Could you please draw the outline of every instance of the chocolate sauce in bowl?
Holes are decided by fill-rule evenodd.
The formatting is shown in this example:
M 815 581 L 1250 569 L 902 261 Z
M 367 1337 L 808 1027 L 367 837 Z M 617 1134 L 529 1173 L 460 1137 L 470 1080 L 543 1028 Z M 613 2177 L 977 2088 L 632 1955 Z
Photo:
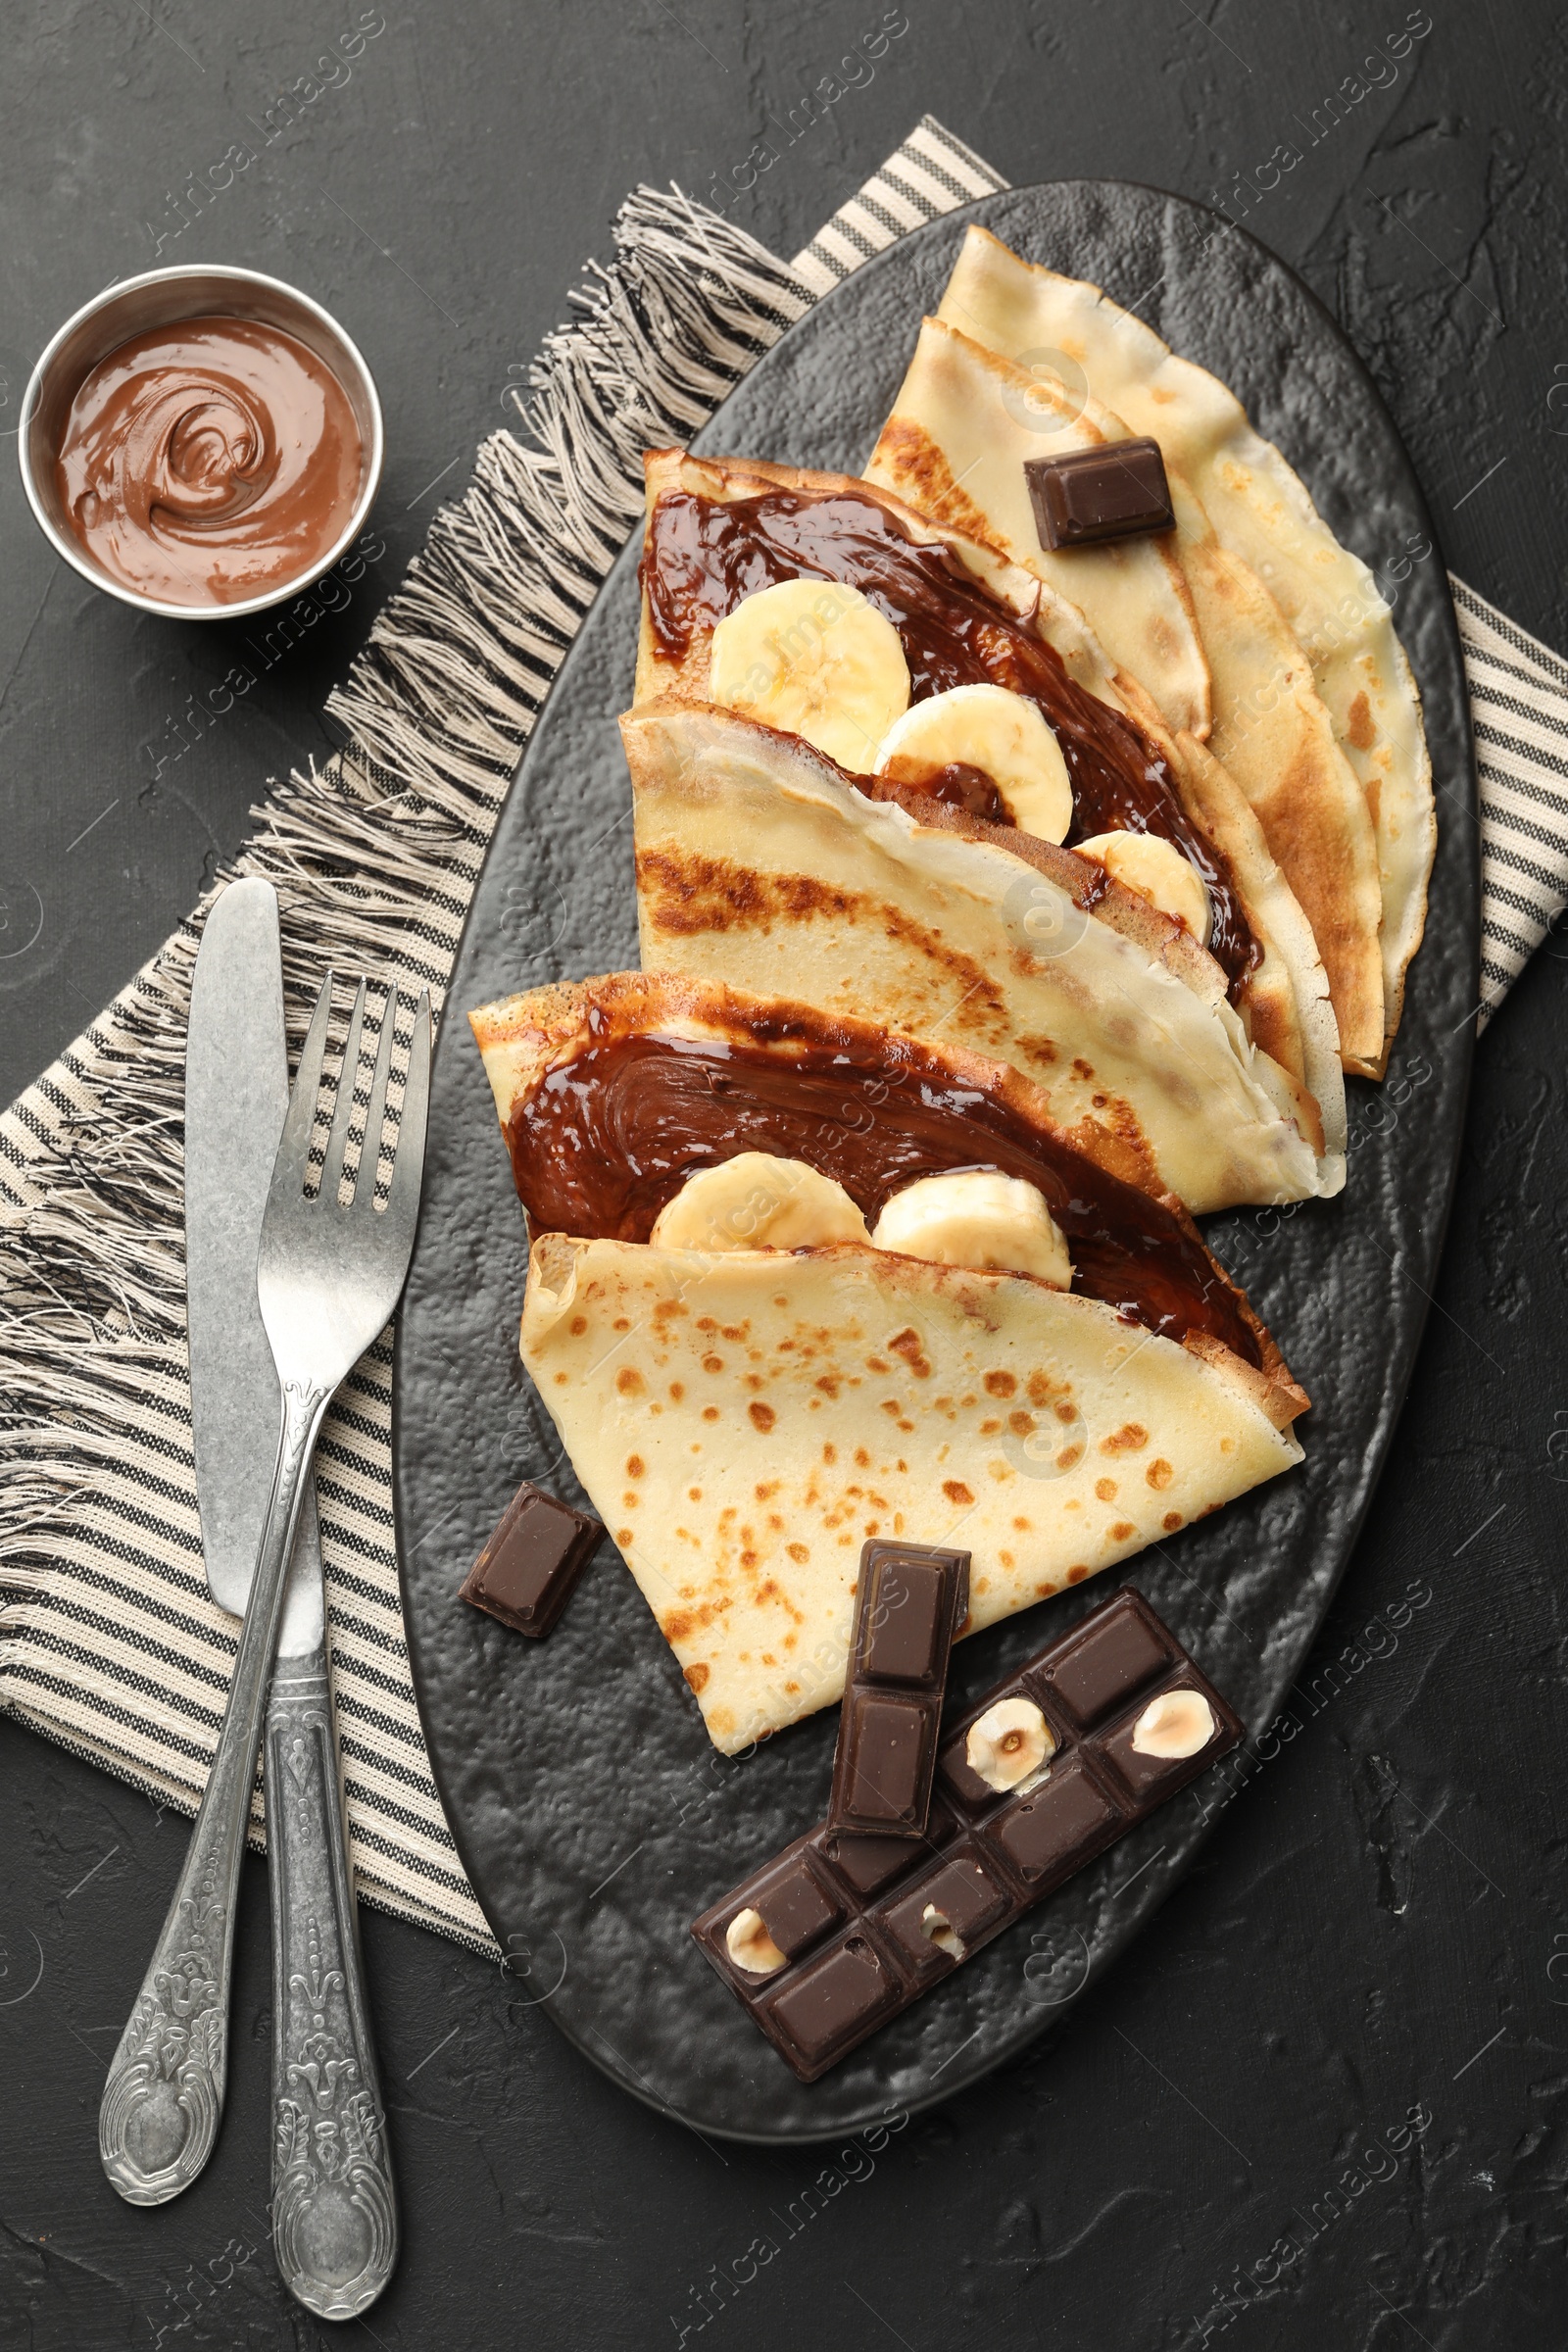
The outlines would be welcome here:
M 145 330 L 93 366 L 74 395 L 57 463 L 57 487 L 72 529 L 94 564 L 114 580 L 157 601 L 199 609 L 244 602 L 314 574 L 348 526 L 360 492 L 365 460 L 361 436 L 347 394 L 328 367 L 293 335 L 259 321 L 215 315 Z

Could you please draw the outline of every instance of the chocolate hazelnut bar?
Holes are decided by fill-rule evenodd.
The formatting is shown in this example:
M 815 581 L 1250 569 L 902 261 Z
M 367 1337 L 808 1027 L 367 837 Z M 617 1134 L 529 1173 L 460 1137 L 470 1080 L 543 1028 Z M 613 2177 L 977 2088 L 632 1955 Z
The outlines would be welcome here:
M 799 2079 L 811 2082 L 1241 1741 L 1243 1724 L 1142 1595 L 1126 1587 L 964 1711 L 941 1740 L 936 1788 L 924 1837 L 866 1836 L 829 1821 L 793 1843 L 693 1922 L 691 1934 L 712 1965 Z

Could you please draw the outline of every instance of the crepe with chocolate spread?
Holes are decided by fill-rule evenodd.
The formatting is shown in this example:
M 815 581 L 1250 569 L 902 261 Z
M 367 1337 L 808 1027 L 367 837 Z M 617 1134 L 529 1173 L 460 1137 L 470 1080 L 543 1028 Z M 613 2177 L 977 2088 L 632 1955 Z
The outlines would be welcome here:
M 746 705 L 717 673 L 721 639 L 788 584 L 821 600 L 780 634 L 766 635 L 761 697 L 749 707 L 777 729 L 803 668 L 868 620 L 887 631 L 908 713 L 885 742 L 977 695 L 1022 711 L 1058 766 L 1061 792 L 1046 841 L 1077 844 L 1113 873 L 1124 852 L 1157 857 L 1198 899 L 1197 925 L 1250 1038 L 1315 1097 L 1334 1152 L 1343 1114 L 1326 977 L 1309 931 L 1243 794 L 1191 734 L 1170 739 L 1138 683 L 1116 669 L 1074 607 L 990 547 L 924 519 L 888 492 L 847 477 L 658 451 L 646 459 L 648 505 L 636 699 Z M 1040 835 L 1039 801 L 1013 807 L 954 715 L 947 734 L 957 754 L 944 765 L 879 753 L 873 719 L 860 739 L 834 709 L 811 742 L 834 756 L 862 791 L 924 814 L 932 799 L 1016 836 L 1022 855 Z M 864 699 L 864 681 L 850 668 L 849 688 Z M 744 861 L 748 836 L 734 832 L 735 857 Z
M 1337 741 L 1305 658 L 1275 602 L 1250 565 L 1222 545 L 1179 465 L 1167 454 L 1165 466 L 1177 526 L 1166 542 L 1186 576 L 1210 671 L 1212 722 L 1206 748 L 1242 788 L 1311 926 L 1327 972 L 1346 1068 L 1375 1075 L 1384 1059 L 1384 985 L 1377 844 L 1364 793 Z M 1048 374 L 1043 380 L 941 319 L 926 319 L 896 404 L 866 468 L 867 475 L 952 527 L 980 532 L 1019 564 L 1082 603 L 1090 624 L 1104 634 L 1093 581 L 1078 569 L 1088 550 L 1043 551 L 1025 470 L 1028 461 L 1128 438 L 1123 420 L 1076 387 Z
M 1152 434 L 1191 482 L 1220 541 L 1263 579 L 1307 658 L 1337 740 L 1364 790 L 1378 848 L 1386 1037 L 1397 1032 L 1407 966 L 1421 940 L 1436 833 L 1431 765 L 1415 682 L 1378 579 L 1361 560 L 1339 542 L 1281 451 L 1258 434 L 1235 395 L 1206 369 L 1174 354 L 1156 333 L 1095 287 L 1024 262 L 982 227 L 970 226 L 938 314 L 948 323 L 1007 357 L 1053 349 L 1082 371 L 1090 392 L 1136 434 Z M 1267 716 L 1254 697 L 1246 718 Z
M 1054 1124 L 1039 1092 L 1006 1066 L 786 1004 L 655 974 L 547 987 L 471 1013 L 532 1234 L 520 1350 L 589 1496 L 612 1533 L 693 1690 L 713 1742 L 728 1753 L 841 1695 L 859 1546 L 879 1533 L 971 1551 L 971 1631 L 1124 1559 L 1301 1458 L 1290 1425 L 1306 1404 L 1272 1341 L 1173 1199 L 1158 1194 L 1116 1137 L 1086 1122 L 1074 1148 Z
M 1085 1119 L 1113 1129 L 1150 1171 L 1196 1211 L 1334 1194 L 1344 1186 L 1344 1100 L 1331 1017 L 1307 1033 L 1309 1073 L 1336 1122 L 1332 1130 L 1303 1083 L 1247 1039 L 1220 967 L 1186 929 L 1073 853 L 913 794 L 875 800 L 808 744 L 709 707 L 655 703 L 621 720 L 633 787 L 643 965 L 760 992 L 801 996 L 832 1012 L 876 1017 L 892 1028 L 1007 1060 L 1041 1089 L 1058 1125 L 1074 1134 Z M 1282 886 L 1277 920 L 1304 921 Z

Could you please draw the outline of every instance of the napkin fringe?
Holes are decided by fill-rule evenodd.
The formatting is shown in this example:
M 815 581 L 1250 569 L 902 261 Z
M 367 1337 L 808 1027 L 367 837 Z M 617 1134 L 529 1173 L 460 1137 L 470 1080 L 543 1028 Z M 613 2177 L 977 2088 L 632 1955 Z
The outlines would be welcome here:
M 555 671 L 642 508 L 642 452 L 651 445 L 689 438 L 759 356 L 810 302 L 803 281 L 753 239 L 675 190 L 638 189 L 614 222 L 615 262 L 594 265 L 573 297 L 583 316 L 551 335 L 514 398 L 526 441 L 503 429 L 480 446 L 473 485 L 440 516 L 404 585 L 373 625 L 368 647 L 326 707 L 369 756 L 461 820 L 476 796 L 492 809 L 496 770 L 510 770 Z

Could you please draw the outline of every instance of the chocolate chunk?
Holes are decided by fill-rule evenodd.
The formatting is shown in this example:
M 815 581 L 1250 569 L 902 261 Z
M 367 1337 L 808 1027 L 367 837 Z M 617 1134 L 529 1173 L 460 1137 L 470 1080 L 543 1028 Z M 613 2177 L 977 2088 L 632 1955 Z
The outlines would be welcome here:
M 797 2054 L 797 2072 L 808 2082 L 822 2072 L 897 2006 L 903 1988 L 896 1975 L 863 1935 L 852 1935 L 832 1952 L 808 1964 L 790 1985 L 770 2002 L 770 2019 Z
M 1060 1882 L 1128 1825 L 1118 1818 L 1117 1808 L 1093 1778 L 1078 1756 L 1053 1768 L 1051 1779 L 1029 1795 L 1010 1804 L 993 1825 L 991 1833 L 1020 1877 L 1041 1894 Z
M 518 1632 L 538 1640 L 549 1633 L 560 1617 L 582 1572 L 605 1536 L 603 1524 L 523 1481 L 461 1589 L 460 1596 Z
M 969 1553 L 870 1541 L 862 1548 L 849 1669 L 835 1763 L 829 1826 L 839 1831 L 919 1838 L 925 1831 L 935 1766 L 938 1725 L 952 1643 L 967 1613 Z
M 895 1834 L 922 1834 L 925 1824 L 937 1725 L 935 1707 L 907 1695 L 888 1696 L 862 1691 L 845 1717 L 840 1745 L 845 1759 L 840 1816 L 848 1826 Z
M 969 1708 L 944 1747 L 944 1778 L 954 1802 L 936 1801 L 925 1838 L 858 1834 L 830 1821 L 764 1865 L 693 1923 L 692 1936 L 760 2028 L 801 2079 L 812 2082 L 878 2027 L 965 1961 L 1061 1883 L 1241 1740 L 1241 1723 L 1141 1595 L 1125 1589 Z M 969 1728 L 1004 1699 L 1026 1698 L 1046 1716 L 1057 1744 L 1045 1782 L 999 1793 L 968 1771 L 962 1760 Z M 731 1961 L 726 1940 L 731 1925 L 747 1910 L 758 1910 L 785 1961 L 765 1975 L 742 1971 Z M 1191 1755 L 1156 1757 L 1132 1745 L 1139 1724 L 1155 1699 L 1165 1703 L 1144 1738 L 1182 1746 L 1204 1722 L 1196 1712 L 1185 1725 L 1171 1703 L 1197 1695 L 1210 1712 L 1213 1733 Z M 1091 1719 L 1082 1730 L 1054 1695 L 1059 1686 L 1076 1693 Z M 1138 1696 L 1106 1721 L 1106 1709 L 1132 1685 Z M 861 1689 L 879 1700 L 888 1686 L 866 1684 Z
M 956 1563 L 969 1555 L 950 1554 L 945 1559 L 927 1560 L 908 1552 L 896 1552 L 880 1546 L 867 1546 L 861 1569 L 868 1586 L 858 1662 L 858 1673 L 871 1681 L 905 1683 L 939 1690 L 954 1630 L 953 1584 Z
M 921 1864 L 927 1848 L 934 1852 L 954 1832 L 954 1818 L 945 1806 L 932 1803 L 923 1846 L 902 1837 L 879 1836 L 856 1832 L 837 1833 L 827 1828 L 814 1834 L 812 1845 L 822 1855 L 835 1879 L 843 1878 L 858 1897 L 870 1898 Z
M 1172 1650 L 1140 1610 L 1136 1593 L 1118 1595 L 1094 1614 L 1082 1632 L 1066 1643 L 1057 1662 L 1037 1674 L 1043 1689 L 1067 1708 L 1080 1727 L 1090 1727 L 1168 1669 Z
M 843 1903 L 826 1891 L 806 1859 L 804 1849 L 798 1849 L 772 1876 L 760 1883 L 752 1902 L 777 1947 L 792 1961 L 801 1956 L 845 1917 Z
M 1025 462 L 1024 468 L 1042 549 L 1052 552 L 1174 528 L 1175 520 L 1161 451 L 1155 439 L 1140 437 Z
M 877 1917 L 903 1955 L 917 1972 L 929 1976 L 959 1963 L 975 1940 L 1011 1914 L 1013 1896 L 969 1840 L 959 1850 L 921 1880 L 917 1886 Z

